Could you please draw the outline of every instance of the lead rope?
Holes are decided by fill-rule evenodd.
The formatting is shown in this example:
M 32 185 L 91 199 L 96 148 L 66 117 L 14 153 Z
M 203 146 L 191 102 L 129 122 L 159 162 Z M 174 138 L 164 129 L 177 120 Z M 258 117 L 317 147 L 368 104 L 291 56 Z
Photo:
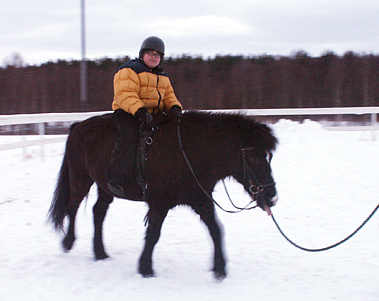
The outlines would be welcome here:
M 369 221 L 379 208 L 379 203 L 376 207 L 366 220 L 351 234 L 344 239 L 334 244 L 327 247 L 315 249 L 307 248 L 302 247 L 295 243 L 290 239 L 288 237 L 282 230 L 275 219 L 273 214 L 271 214 L 271 216 L 275 224 L 279 231 L 286 240 L 291 244 L 297 248 L 298 248 L 304 251 L 311 252 L 319 252 L 328 250 L 336 247 L 340 245 L 348 240 L 355 235 L 358 231 L 362 229 L 365 224 Z

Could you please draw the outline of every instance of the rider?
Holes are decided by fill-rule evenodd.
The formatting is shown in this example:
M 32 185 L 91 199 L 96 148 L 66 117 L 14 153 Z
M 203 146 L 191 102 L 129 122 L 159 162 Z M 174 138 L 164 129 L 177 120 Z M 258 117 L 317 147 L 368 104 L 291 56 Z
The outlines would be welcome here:
M 139 53 L 139 58 L 131 60 L 123 64 L 118 70 L 114 77 L 114 99 L 112 105 L 114 122 L 118 132 L 118 136 L 115 148 L 112 153 L 111 162 L 107 170 L 106 175 L 109 189 L 117 195 L 123 195 L 123 188 L 127 182 L 131 179 L 134 165 L 136 148 L 138 141 L 140 127 L 142 123 L 149 127 L 155 127 L 154 114 L 164 111 L 173 118 L 180 119 L 182 115 L 182 111 L 183 107 L 176 97 L 173 88 L 167 75 L 161 65 L 162 60 L 165 53 L 165 46 L 163 41 L 154 35 L 145 39 L 142 44 Z

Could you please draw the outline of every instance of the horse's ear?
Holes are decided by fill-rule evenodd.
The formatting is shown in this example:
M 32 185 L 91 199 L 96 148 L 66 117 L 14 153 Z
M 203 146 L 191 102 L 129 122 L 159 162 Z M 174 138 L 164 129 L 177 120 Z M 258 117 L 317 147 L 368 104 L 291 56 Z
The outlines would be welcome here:
M 267 124 L 258 121 L 251 118 L 249 118 L 248 128 L 253 136 L 252 138 L 253 142 L 254 145 L 250 145 L 253 146 L 258 146 L 269 152 L 271 152 L 275 150 L 278 142 L 277 138 L 274 136 L 273 131 Z M 245 125 L 241 124 L 237 124 L 238 127 L 243 129 Z
M 71 125 L 69 129 L 70 134 L 78 124 L 80 122 L 76 122 L 72 124 Z

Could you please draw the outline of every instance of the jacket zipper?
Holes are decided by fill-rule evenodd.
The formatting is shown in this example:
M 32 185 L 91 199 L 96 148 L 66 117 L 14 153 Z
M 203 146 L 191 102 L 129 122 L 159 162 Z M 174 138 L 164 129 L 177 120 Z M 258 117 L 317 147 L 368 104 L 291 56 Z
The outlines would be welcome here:
M 155 109 L 157 109 L 157 112 L 159 112 L 159 108 L 161 101 L 161 94 L 158 89 L 159 77 L 160 76 L 156 75 L 157 77 L 157 81 L 156 88 L 159 96 L 158 103 L 157 107 L 153 109 L 153 114 L 155 113 Z

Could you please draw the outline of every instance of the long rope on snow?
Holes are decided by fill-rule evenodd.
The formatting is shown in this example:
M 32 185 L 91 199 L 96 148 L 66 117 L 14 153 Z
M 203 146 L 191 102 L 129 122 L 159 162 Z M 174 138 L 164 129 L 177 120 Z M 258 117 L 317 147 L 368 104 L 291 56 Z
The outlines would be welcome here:
M 317 249 L 307 248 L 303 247 L 295 243 L 290 239 L 288 237 L 282 230 L 275 219 L 273 213 L 271 216 L 275 224 L 279 231 L 286 240 L 291 244 L 297 248 L 298 248 L 304 251 L 311 252 L 319 252 L 329 250 L 338 246 L 345 242 L 355 235 L 358 231 L 362 229 L 365 224 L 369 221 L 379 208 L 379 204 L 378 204 L 371 214 L 368 217 L 354 232 L 342 240 L 332 245 L 322 248 L 315 248 Z

